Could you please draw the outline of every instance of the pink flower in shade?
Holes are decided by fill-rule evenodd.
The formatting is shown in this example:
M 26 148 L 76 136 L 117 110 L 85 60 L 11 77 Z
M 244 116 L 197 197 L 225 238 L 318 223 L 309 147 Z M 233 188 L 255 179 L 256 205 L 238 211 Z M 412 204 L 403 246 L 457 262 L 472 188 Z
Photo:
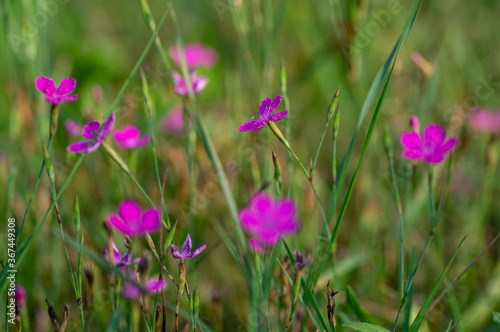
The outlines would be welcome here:
M 193 252 L 191 252 L 192 250 L 192 242 L 189 233 L 188 233 L 185 241 L 182 246 L 181 250 L 179 250 L 179 248 L 173 244 L 171 244 L 171 253 L 174 258 L 177 261 L 184 260 L 196 257 L 204 251 L 207 245 L 203 245 L 197 249 Z
M 239 130 L 240 132 L 249 131 L 256 131 L 262 128 L 269 121 L 273 122 L 278 121 L 284 118 L 288 113 L 286 110 L 282 112 L 272 114 L 275 109 L 280 105 L 282 99 L 282 95 L 278 95 L 273 101 L 271 98 L 264 99 L 259 107 L 259 114 L 251 118 L 253 121 L 244 124 L 240 126 Z
M 113 265 L 120 269 L 125 269 L 129 266 L 133 264 L 139 264 L 143 261 L 142 260 L 141 258 L 137 258 L 133 259 L 132 257 L 132 253 L 121 253 L 118 249 L 115 243 L 113 241 L 112 245 L 113 249 Z M 103 250 L 103 257 L 107 260 L 105 261 L 109 261 L 109 257 L 108 248 L 105 247 Z
M 434 124 L 432 124 L 424 129 L 423 137 L 417 132 L 407 132 L 401 135 L 400 142 L 403 147 L 402 156 L 408 160 L 417 161 L 425 161 L 426 163 L 431 165 L 440 163 L 445 157 L 447 153 L 451 151 L 457 146 L 458 142 L 457 138 L 451 138 L 445 141 L 446 133 L 443 128 Z
M 185 58 L 188 69 L 199 67 L 209 67 L 215 64 L 217 60 L 217 52 L 211 48 L 207 48 L 200 43 L 193 43 L 184 46 L 184 50 Z M 170 54 L 176 64 L 181 67 L 180 51 L 178 45 L 175 45 L 170 48 Z
M 239 220 L 242 227 L 245 231 L 253 235 L 259 244 L 268 247 L 274 246 L 281 237 L 298 233 L 300 229 L 300 225 L 297 219 L 295 205 L 293 201 L 287 199 L 283 199 L 275 201 L 270 197 L 262 193 L 258 193 L 250 201 L 247 207 L 240 211 L 239 216 Z
M 69 138 L 74 138 L 78 136 L 79 136 L 82 131 L 82 126 L 70 119 L 69 119 L 64 122 L 64 127 Z
M 76 80 L 73 78 L 66 78 L 61 81 L 60 85 L 56 88 L 54 83 L 51 79 L 44 77 L 40 77 L 36 79 L 36 88 L 40 91 L 45 94 L 45 101 L 46 101 L 54 105 L 60 104 L 66 102 L 70 102 L 74 101 L 78 99 L 78 95 L 68 95 L 73 92 L 76 86 Z
M 500 111 L 487 111 L 483 109 L 474 108 L 470 115 L 469 123 L 473 129 L 479 132 L 496 132 L 500 131 Z
M 256 251 L 258 254 L 262 254 L 266 251 L 265 250 L 259 243 L 256 239 L 250 239 L 249 242 L 249 249 L 252 253 Z
M 110 116 L 102 125 L 98 122 L 94 121 L 90 122 L 83 128 L 82 132 L 82 136 L 87 139 L 87 141 L 79 142 L 70 145 L 67 150 L 70 152 L 75 153 L 83 152 L 85 154 L 89 154 L 95 151 L 102 143 L 105 140 L 112 130 L 115 118 L 114 112 Z
M 107 217 L 108 224 L 113 228 L 124 235 L 127 235 L 131 237 L 143 236 L 149 233 L 153 233 L 159 231 L 161 227 L 161 220 L 159 211 L 152 208 L 142 211 L 139 205 L 132 201 L 123 201 L 118 208 L 118 214 L 113 214 Z
M 196 71 L 192 71 L 189 75 L 190 82 L 191 82 L 194 93 L 199 93 L 205 88 L 209 81 L 207 77 L 203 76 L 196 76 Z M 188 89 L 186 84 L 181 75 L 174 71 L 173 73 L 174 84 L 175 82 L 174 92 L 181 95 L 188 95 Z
M 166 288 L 167 284 L 166 280 L 158 280 L 154 278 L 150 278 L 150 279 L 144 282 L 141 286 L 147 294 L 154 294 Z M 141 294 L 141 289 L 135 285 L 131 283 L 126 283 L 123 288 L 121 292 L 122 296 L 129 298 L 138 298 Z M 132 278 L 137 284 L 138 282 L 136 273 L 132 273 Z
M 124 149 L 134 149 L 143 147 L 148 144 L 151 135 L 146 135 L 141 138 L 139 130 L 133 126 L 127 126 L 120 130 L 115 130 L 113 133 L 113 138 L 119 148 Z
M 294 252 L 295 256 L 295 262 L 294 264 L 297 270 L 303 270 L 305 266 L 310 265 L 312 262 L 310 255 L 307 256 L 305 260 L 304 259 L 303 255 L 297 250 Z
M 15 300 L 18 313 L 19 312 L 26 306 L 27 299 L 27 295 L 25 289 L 20 285 L 16 285 L 15 292 Z
M 160 127 L 162 132 L 166 134 L 178 134 L 183 132 L 183 106 L 179 105 L 173 108 L 167 115 L 165 115 L 161 121 Z

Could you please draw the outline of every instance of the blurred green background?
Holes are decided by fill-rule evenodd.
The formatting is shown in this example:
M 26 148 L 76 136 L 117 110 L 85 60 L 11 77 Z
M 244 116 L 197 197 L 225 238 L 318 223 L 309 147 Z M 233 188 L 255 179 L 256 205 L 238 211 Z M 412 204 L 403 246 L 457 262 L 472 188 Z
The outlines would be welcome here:
M 413 307 L 416 313 L 461 239 L 468 236 L 448 276 L 449 281 L 462 271 L 497 234 L 500 224 L 500 183 L 498 173 L 498 136 L 473 132 L 467 122 L 471 107 L 500 108 L 500 64 L 497 19 L 500 14 L 500 1 L 451 0 L 444 2 L 424 2 L 408 40 L 398 60 L 379 121 L 338 236 L 336 256 L 320 278 L 316 290 L 321 301 L 326 307 L 325 286 L 329 279 L 340 292 L 336 299 L 340 323 L 358 319 L 345 300 L 345 290 L 350 285 L 361 301 L 361 306 L 385 327 L 392 326 L 399 303 L 397 288 L 397 215 L 381 133 L 382 123 L 390 125 L 396 157 L 396 168 L 404 199 L 405 219 L 405 247 L 408 260 L 413 249 L 418 256 L 429 231 L 425 166 L 413 167 L 400 157 L 399 135 L 408 129 L 408 116 L 419 114 L 422 126 L 435 122 L 447 128 L 448 136 L 459 136 L 461 144 L 455 155 L 455 169 L 438 234 L 417 275 Z M 211 81 L 197 100 L 231 184 L 240 209 L 265 182 L 272 180 L 271 146 L 276 150 L 282 164 L 286 165 L 286 151 L 266 129 L 256 133 L 238 133 L 238 126 L 257 113 L 260 100 L 280 94 L 279 73 L 281 62 L 286 65 L 292 136 L 287 138 L 306 166 L 316 150 L 330 100 L 339 86 L 341 118 L 337 157 L 341 161 L 348 147 L 362 106 L 375 75 L 392 50 L 402 30 L 410 5 L 408 1 L 292 0 L 260 1 L 254 0 L 173 1 L 184 43 L 201 42 L 217 51 L 220 59 L 213 68 L 201 70 Z M 9 180 L 14 178 L 12 195 L 1 195 L 2 225 L 8 217 L 22 218 L 42 160 L 41 142 L 48 136 L 49 108 L 33 84 L 38 76 L 52 77 L 57 83 L 65 77 L 76 77 L 78 101 L 61 105 L 59 130 L 51 152 L 59 186 L 63 183 L 77 158 L 65 151 L 71 140 L 64 134 L 63 121 L 68 118 L 84 124 L 88 117 L 101 120 L 151 37 L 137 1 L 29 0 L 1 0 L 0 105 L 0 184 L 6 194 Z M 201 296 L 201 318 L 216 330 L 234 331 L 246 327 L 249 294 L 243 277 L 214 230 L 215 222 L 229 227 L 228 214 L 213 171 L 201 144 L 197 146 L 197 187 L 194 222 L 188 225 L 189 184 L 183 136 L 164 135 L 155 127 L 161 172 L 167 174 L 165 194 L 172 220 L 180 222 L 175 242 L 178 246 L 189 229 L 196 247 L 206 242 L 209 250 L 189 265 L 188 284 L 198 286 Z M 87 158 L 59 204 L 67 232 L 72 234 L 72 207 L 75 194 L 79 195 L 86 246 L 99 254 L 107 241 L 101 222 L 122 200 L 132 198 L 146 206 L 144 198 L 102 151 L 98 151 Z M 500 310 L 500 248 L 496 244 L 460 281 L 436 309 L 428 315 L 423 331 L 442 331 L 453 318 L 458 331 L 496 331 L 491 312 Z M 63 303 L 74 301 L 61 242 L 51 229 L 57 224 L 53 215 L 43 228 L 17 275 L 18 283 L 27 288 L 30 328 L 45 332 L 50 326 L 44 301 L 48 297 L 61 312 Z M 293 196 L 300 204 L 301 233 L 288 240 L 292 247 L 311 254 L 320 240 L 321 218 L 310 186 L 296 165 L 291 177 L 283 166 L 284 191 L 293 183 Z M 156 123 L 178 103 L 154 46 L 142 66 L 151 87 Z M 132 123 L 146 133 L 148 124 L 139 80 L 136 76 L 117 110 L 116 129 Z M 160 199 L 150 149 L 132 152 L 120 151 L 149 195 L 158 203 Z M 93 266 L 96 276 L 94 309 L 88 331 L 103 331 L 111 315 L 106 292 L 106 276 Z M 331 191 L 332 142 L 329 130 L 314 178 L 325 206 Z M 49 181 L 44 177 L 23 231 L 29 234 L 50 204 Z M 348 167 L 348 182 L 358 161 L 373 106 L 355 142 L 353 157 Z M 175 32 L 168 17 L 159 34 L 166 51 L 175 43 Z M 166 1 L 148 1 L 157 22 L 166 10 Z M 410 55 L 420 53 L 432 67 L 427 73 L 413 63 Z M 91 90 L 97 85 L 102 87 L 102 101 L 96 104 Z M 438 167 L 438 194 L 443 183 L 444 166 Z M 176 276 L 176 263 L 167 258 L 167 268 Z M 70 320 L 74 330 L 80 329 L 76 313 Z M 175 287 L 169 287 L 166 294 L 174 300 Z M 2 245 L 7 230 L 2 226 Z

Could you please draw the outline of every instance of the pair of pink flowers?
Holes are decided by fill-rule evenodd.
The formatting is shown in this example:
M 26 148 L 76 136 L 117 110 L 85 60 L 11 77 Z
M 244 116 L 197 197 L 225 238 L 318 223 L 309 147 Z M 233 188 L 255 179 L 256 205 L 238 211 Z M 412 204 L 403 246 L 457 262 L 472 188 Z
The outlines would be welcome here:
M 217 53 L 212 49 L 204 47 L 201 43 L 192 43 L 184 46 L 184 57 L 188 70 L 190 70 L 189 79 L 193 93 L 200 93 L 205 88 L 209 81 L 206 76 L 197 76 L 195 68 L 202 67 L 209 67 L 215 64 L 217 60 Z M 186 95 L 189 93 L 188 82 L 185 82 L 181 75 L 174 71 L 173 74 L 174 84 L 175 82 L 174 92 L 181 95 Z M 178 45 L 174 45 L 170 50 L 170 54 L 176 64 L 181 67 L 182 62 L 181 60 L 180 49 Z

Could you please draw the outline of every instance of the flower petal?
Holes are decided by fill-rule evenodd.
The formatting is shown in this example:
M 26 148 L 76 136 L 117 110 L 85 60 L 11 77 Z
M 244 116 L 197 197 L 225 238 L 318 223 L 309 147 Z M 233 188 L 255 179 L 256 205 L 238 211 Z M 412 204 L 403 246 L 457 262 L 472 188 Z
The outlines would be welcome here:
M 46 94 L 50 95 L 54 93 L 56 89 L 55 86 L 54 82 L 50 79 L 46 77 L 39 77 L 38 79 L 37 77 L 35 84 L 37 89 L 43 93 Z
M 250 122 L 244 123 L 239 127 L 239 131 L 241 132 L 250 131 L 256 131 L 261 129 L 268 121 L 269 120 L 263 119 L 258 119 Z
M 87 139 L 92 140 L 97 132 L 100 126 L 100 123 L 96 121 L 92 121 L 85 125 L 82 132 L 82 136 Z
M 405 150 L 402 152 L 402 156 L 406 159 L 414 161 L 420 161 L 425 160 L 426 156 L 425 155 L 422 151 L 416 150 Z
M 275 122 L 280 120 L 287 116 L 288 112 L 289 111 L 284 111 L 282 112 L 276 113 L 271 115 L 271 118 L 270 116 L 269 121 Z
M 259 221 L 251 209 L 247 208 L 240 211 L 239 216 L 239 221 L 242 228 L 246 231 L 252 233 L 256 230 L 259 224 Z
M 433 154 L 426 157 L 426 162 L 429 164 L 437 164 L 443 161 L 445 157 L 445 154 L 444 154 L 437 152 Z
M 270 109 L 271 107 L 271 112 L 275 110 L 280 104 L 282 100 L 282 95 L 277 95 L 277 97 L 275 97 L 272 103 Z
M 113 228 L 122 234 L 132 236 L 136 235 L 135 234 L 134 232 L 128 224 L 123 221 L 118 215 L 112 214 L 107 219 L 108 224 Z
M 123 297 L 130 298 L 136 298 L 140 296 L 141 294 L 140 289 L 132 284 L 129 283 L 124 286 L 121 292 L 121 294 Z
M 192 241 L 189 233 L 188 233 L 185 241 L 182 246 L 181 251 L 182 255 L 186 256 L 186 255 L 190 253 L 192 248 Z
M 90 144 L 91 143 L 87 141 L 85 142 L 77 142 L 70 145 L 67 149 L 70 152 L 74 153 L 78 153 L 82 152 L 87 149 Z
M 446 133 L 444 129 L 441 127 L 437 125 L 433 124 L 430 124 L 424 131 L 424 139 L 426 144 L 437 147 L 441 145 L 444 141 L 446 137 Z
M 112 131 L 115 119 L 115 115 L 114 112 L 112 112 L 106 122 L 104 123 L 102 128 L 97 139 L 97 140 L 99 143 L 103 141 L 108 137 L 111 132 Z
M 411 150 L 416 150 L 421 149 L 422 145 L 421 139 L 419 134 L 417 133 L 405 133 L 401 135 L 400 140 L 401 145 L 406 149 Z
M 202 91 L 206 86 L 208 84 L 209 80 L 207 77 L 203 76 L 199 76 L 192 80 L 193 87 L 193 91 L 194 93 L 198 93 Z
M 76 86 L 76 80 L 73 78 L 66 78 L 62 80 L 57 90 L 57 94 L 61 95 L 65 95 L 70 93 L 73 92 Z
M 67 119 L 64 123 L 64 127 L 67 134 L 70 138 L 73 138 L 78 136 L 82 131 L 82 127 L 77 123 L 70 119 Z
M 125 223 L 130 224 L 136 224 L 136 227 L 139 222 L 140 222 L 141 210 L 140 206 L 133 201 L 129 200 L 125 201 L 123 201 L 120 205 L 118 209 L 118 212 L 121 218 Z
M 271 98 L 267 98 L 263 100 L 262 100 L 261 104 L 259 107 L 259 112 L 262 116 L 267 118 L 271 112 L 271 107 L 273 102 Z
M 188 258 L 193 258 L 197 256 L 203 252 L 206 248 L 207 246 L 205 245 L 200 246 L 202 247 L 197 248 L 194 252 L 189 254 L 187 257 Z
M 444 154 L 452 150 L 457 147 L 458 143 L 458 140 L 455 138 L 450 138 L 444 143 L 440 146 L 438 150 L 439 152 Z
M 153 233 L 159 231 L 161 227 L 160 214 L 156 209 L 148 209 L 142 216 L 141 221 L 141 225 L 140 227 L 141 231 L 148 233 Z
M 167 286 L 167 282 L 164 280 L 149 279 L 149 280 L 144 283 L 143 286 L 146 290 L 147 292 L 152 294 L 162 290 L 163 289 Z

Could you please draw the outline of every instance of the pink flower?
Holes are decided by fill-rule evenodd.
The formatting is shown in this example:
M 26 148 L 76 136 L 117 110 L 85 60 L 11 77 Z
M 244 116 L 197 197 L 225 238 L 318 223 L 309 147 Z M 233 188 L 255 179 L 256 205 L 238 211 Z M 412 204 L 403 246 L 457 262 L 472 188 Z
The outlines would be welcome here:
M 496 132 L 500 131 L 500 111 L 487 111 L 483 109 L 476 108 L 472 110 L 469 121 L 472 128 L 477 131 L 482 132 Z
M 182 260 L 184 260 L 196 257 L 204 251 L 207 245 L 203 245 L 197 249 L 193 252 L 191 252 L 192 250 L 192 242 L 189 233 L 188 233 L 185 241 L 180 251 L 179 248 L 173 244 L 171 244 L 171 251 L 172 255 L 177 261 Z
M 281 237 L 298 233 L 300 229 L 300 225 L 297 219 L 295 205 L 293 201 L 287 199 L 283 199 L 275 201 L 265 194 L 259 193 L 251 199 L 247 207 L 240 211 L 239 216 L 239 220 L 242 227 L 245 231 L 253 235 L 260 245 L 270 247 L 274 246 Z
M 251 118 L 253 121 L 243 124 L 239 129 L 240 132 L 249 131 L 256 131 L 262 128 L 269 121 L 273 122 L 278 121 L 284 118 L 288 113 L 286 110 L 282 112 L 272 114 L 275 109 L 280 105 L 282 99 L 282 95 L 278 95 L 273 101 L 271 98 L 264 99 L 259 107 L 259 114 Z M 256 118 L 255 120 L 252 119 Z
M 110 116 L 102 125 L 98 122 L 94 121 L 89 122 L 82 130 L 82 136 L 87 139 L 87 141 L 79 142 L 70 145 L 67 150 L 70 152 L 75 153 L 83 152 L 85 154 L 89 154 L 95 151 L 101 144 L 105 140 L 112 130 L 115 118 L 114 112 Z
M 190 82 L 191 82 L 194 93 L 198 93 L 202 91 L 208 83 L 208 78 L 204 76 L 196 76 L 196 71 L 192 71 L 189 75 Z M 181 75 L 174 71 L 173 73 L 174 82 L 176 86 L 174 88 L 174 92 L 181 95 L 188 95 L 188 88 Z
M 27 298 L 26 292 L 24 288 L 20 285 L 16 285 L 15 292 L 15 299 L 17 310 L 20 311 L 26 306 Z
M 453 150 L 457 146 L 458 142 L 457 138 L 452 138 L 445 141 L 446 133 L 443 128 L 434 124 L 430 124 L 424 131 L 423 137 L 417 132 L 405 133 L 401 135 L 400 142 L 403 147 L 402 156 L 408 160 L 417 161 L 426 161 L 427 164 L 437 164 L 444 160 L 446 154 Z
M 213 49 L 204 47 L 201 43 L 193 43 L 184 46 L 184 50 L 185 58 L 188 69 L 199 67 L 209 67 L 215 64 L 217 60 L 217 52 Z M 181 66 L 181 62 L 179 49 L 178 45 L 174 45 L 174 46 L 170 48 L 170 54 L 173 59 L 180 68 Z
M 124 149 L 133 149 L 140 148 L 148 144 L 151 135 L 146 135 L 140 138 L 140 132 L 136 127 L 132 126 L 127 126 L 121 130 L 115 130 L 113 133 L 113 138 L 119 148 Z
M 132 253 L 120 253 L 115 243 L 113 241 L 112 245 L 113 249 L 113 265 L 120 269 L 124 269 L 131 265 L 132 264 L 137 264 L 141 263 L 142 259 L 141 258 L 137 258 L 133 259 L 132 257 Z M 109 257 L 108 248 L 105 247 L 103 250 L 103 257 L 107 260 L 105 261 L 109 261 Z
M 70 138 L 74 138 L 78 136 L 79 136 L 82 131 L 82 126 L 70 119 L 69 119 L 64 122 L 64 126 L 67 134 Z
M 149 294 L 154 294 L 166 288 L 167 284 L 166 280 L 157 280 L 152 278 L 142 283 L 142 288 Z M 141 294 L 141 289 L 135 285 L 131 283 L 126 283 L 123 288 L 121 292 L 122 296 L 129 298 L 138 298 Z M 136 273 L 132 273 L 132 278 L 137 284 L 138 282 Z
M 160 127 L 162 132 L 166 134 L 178 134 L 183 132 L 183 106 L 179 105 L 173 108 L 161 121 Z
M 40 91 L 45 94 L 45 101 L 46 101 L 54 105 L 60 104 L 66 102 L 70 102 L 74 101 L 78 99 L 78 95 L 68 95 L 73 92 L 76 86 L 76 80 L 73 78 L 66 78 L 62 80 L 58 88 L 56 88 L 54 83 L 51 79 L 44 77 L 40 77 L 36 79 L 36 88 Z
M 155 209 L 151 208 L 146 210 L 143 212 L 140 207 L 134 201 L 123 201 L 118 208 L 118 215 L 114 214 L 108 216 L 107 221 L 110 226 L 124 235 L 127 235 L 131 237 L 143 236 L 149 233 L 153 233 L 159 231 L 161 227 L 160 213 Z
M 304 259 L 303 255 L 297 250 L 294 252 L 295 256 L 295 262 L 294 264 L 297 270 L 303 270 L 305 266 L 310 265 L 312 262 L 310 255 L 307 256 L 305 260 Z

